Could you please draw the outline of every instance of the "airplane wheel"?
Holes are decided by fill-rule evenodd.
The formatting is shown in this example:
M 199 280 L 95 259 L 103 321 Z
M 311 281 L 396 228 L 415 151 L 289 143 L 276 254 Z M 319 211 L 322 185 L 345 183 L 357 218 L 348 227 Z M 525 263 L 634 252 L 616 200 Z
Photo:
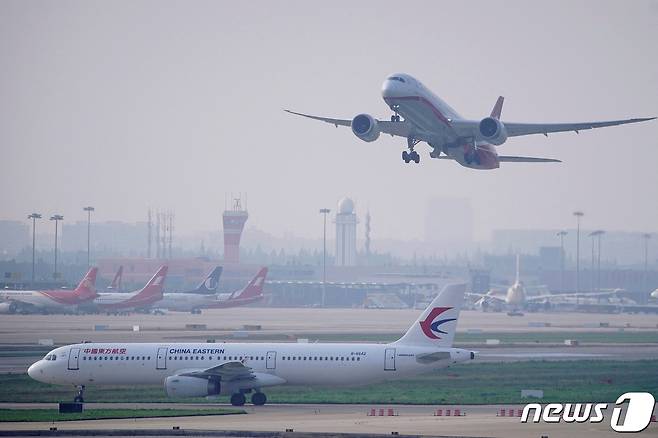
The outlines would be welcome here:
M 391 122 L 395 122 L 396 117 L 395 115 L 391 115 Z
M 242 406 L 246 403 L 246 399 L 243 393 L 236 393 L 231 396 L 231 397 L 230 401 L 233 406 Z
M 411 159 L 410 155 L 405 149 L 402 153 L 402 158 L 405 163 L 409 163 L 409 162 Z
M 267 400 L 267 398 L 265 394 L 261 392 L 257 392 L 252 395 L 251 400 L 252 404 L 257 406 L 261 406 L 265 404 Z
M 414 152 L 412 152 L 413 157 L 412 158 L 413 160 L 417 165 L 420 161 L 420 156 L 415 150 Z

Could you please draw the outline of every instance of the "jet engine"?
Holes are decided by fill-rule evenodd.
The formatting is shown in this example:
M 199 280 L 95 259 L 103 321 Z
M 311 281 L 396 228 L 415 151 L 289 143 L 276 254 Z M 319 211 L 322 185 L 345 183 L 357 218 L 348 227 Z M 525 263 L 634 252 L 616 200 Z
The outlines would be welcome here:
M 377 123 L 377 120 L 368 114 L 359 114 L 353 118 L 351 124 L 352 132 L 363 141 L 370 142 L 377 140 L 380 134 L 380 130 Z
M 12 314 L 16 312 L 16 308 L 17 308 L 16 304 L 13 302 L 3 302 L 1 303 L 0 304 L 0 314 Z
M 170 397 L 202 397 L 215 395 L 219 395 L 220 393 L 221 386 L 219 381 L 196 377 L 174 375 L 166 378 L 165 381 L 165 388 L 166 394 Z
M 507 133 L 505 127 L 503 123 L 497 119 L 492 117 L 486 117 L 479 122 L 478 129 L 479 133 L 483 139 L 494 145 L 500 145 L 504 143 L 507 139 Z

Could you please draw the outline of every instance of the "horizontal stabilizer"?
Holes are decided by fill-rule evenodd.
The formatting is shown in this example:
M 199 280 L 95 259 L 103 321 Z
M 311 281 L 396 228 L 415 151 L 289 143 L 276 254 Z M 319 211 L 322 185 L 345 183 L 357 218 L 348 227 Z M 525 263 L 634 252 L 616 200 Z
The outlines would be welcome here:
M 557 162 L 562 162 L 561 160 L 548 158 L 532 157 L 510 156 L 499 156 L 498 158 L 500 162 Z

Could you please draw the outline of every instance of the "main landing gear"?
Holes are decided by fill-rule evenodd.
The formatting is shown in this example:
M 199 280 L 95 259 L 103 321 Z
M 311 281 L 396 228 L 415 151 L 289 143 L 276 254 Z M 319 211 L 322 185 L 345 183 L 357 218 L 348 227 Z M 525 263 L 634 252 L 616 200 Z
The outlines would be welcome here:
M 77 394 L 74 398 L 74 403 L 84 403 L 84 391 L 85 387 L 84 385 L 80 385 L 78 388 L 78 392 Z
M 409 163 L 411 161 L 415 162 L 417 165 L 420 161 L 420 156 L 414 149 L 415 145 L 420 141 L 411 137 L 410 137 L 407 139 L 408 143 L 409 152 L 405 150 L 402 153 L 402 158 L 405 163 Z
M 251 399 L 251 403 L 256 406 L 261 406 L 265 404 L 267 400 L 267 398 L 265 394 L 259 391 L 252 393 Z M 240 392 L 239 393 L 235 393 L 231 396 L 230 401 L 233 406 L 243 406 L 246 402 L 246 398 L 244 393 Z

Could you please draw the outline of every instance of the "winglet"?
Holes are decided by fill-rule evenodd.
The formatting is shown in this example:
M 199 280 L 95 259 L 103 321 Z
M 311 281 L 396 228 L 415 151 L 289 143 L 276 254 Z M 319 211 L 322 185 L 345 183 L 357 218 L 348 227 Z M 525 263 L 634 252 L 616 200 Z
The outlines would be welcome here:
M 497 118 L 495 119 L 500 119 L 501 114 L 504 101 L 504 97 L 503 96 L 499 96 L 492 110 L 490 117 Z

